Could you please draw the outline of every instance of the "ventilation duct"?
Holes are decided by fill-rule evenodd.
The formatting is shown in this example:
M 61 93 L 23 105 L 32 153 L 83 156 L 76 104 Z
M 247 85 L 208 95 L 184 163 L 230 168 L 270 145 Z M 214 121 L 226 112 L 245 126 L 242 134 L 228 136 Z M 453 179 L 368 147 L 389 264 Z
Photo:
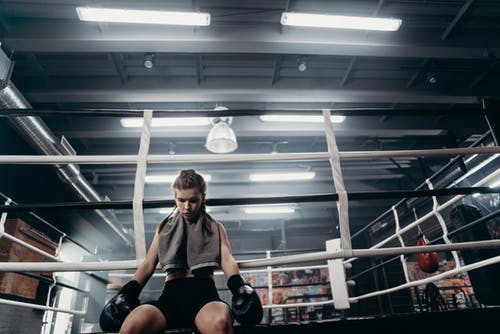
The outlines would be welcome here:
M 33 116 L 25 116 L 21 117 L 8 117 L 9 121 L 15 128 L 29 143 L 35 150 L 42 154 L 49 155 L 64 155 L 65 150 L 59 145 L 55 136 L 40 117 Z M 88 202 L 93 201 L 101 201 L 103 200 L 88 181 L 81 175 L 78 165 L 73 164 L 55 165 L 58 175 L 74 189 L 82 199 Z M 7 109 L 31 109 L 32 107 L 13 84 L 10 80 L 0 92 L 0 107 Z M 107 210 L 94 210 L 129 246 L 133 245 L 131 241 L 131 236 L 125 232 L 123 228 L 111 211 Z

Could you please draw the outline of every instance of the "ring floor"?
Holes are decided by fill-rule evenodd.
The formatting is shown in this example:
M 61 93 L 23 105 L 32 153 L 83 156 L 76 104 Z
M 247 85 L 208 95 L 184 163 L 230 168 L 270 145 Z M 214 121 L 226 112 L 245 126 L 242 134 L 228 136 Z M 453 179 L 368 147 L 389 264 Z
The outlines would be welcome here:
M 298 323 L 283 325 L 259 325 L 250 327 L 235 325 L 234 330 L 235 334 L 272 334 L 327 333 L 378 333 L 401 334 L 413 333 L 426 334 L 471 333 L 475 334 L 482 333 L 496 333 L 500 327 L 500 306 L 477 309 L 417 313 L 382 316 L 346 318 L 313 322 Z M 191 329 L 178 329 L 163 332 L 166 334 L 187 334 L 196 333 Z

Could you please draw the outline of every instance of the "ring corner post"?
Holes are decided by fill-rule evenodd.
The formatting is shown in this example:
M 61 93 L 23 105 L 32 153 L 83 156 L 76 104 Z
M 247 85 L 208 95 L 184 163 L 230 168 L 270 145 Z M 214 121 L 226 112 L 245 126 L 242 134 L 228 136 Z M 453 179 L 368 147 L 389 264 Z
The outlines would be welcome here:
M 328 260 L 328 269 L 333 300 L 335 309 L 340 310 L 344 310 L 350 308 L 349 298 L 344 266 L 343 260 L 341 257 L 340 259 Z M 326 249 L 328 252 L 341 251 L 340 239 L 338 237 L 337 239 L 326 240 Z

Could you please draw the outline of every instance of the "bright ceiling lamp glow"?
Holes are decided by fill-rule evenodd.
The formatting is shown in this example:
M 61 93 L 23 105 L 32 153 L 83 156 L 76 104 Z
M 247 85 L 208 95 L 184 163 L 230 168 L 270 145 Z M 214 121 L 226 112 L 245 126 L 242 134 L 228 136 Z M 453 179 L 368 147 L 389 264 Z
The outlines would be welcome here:
M 324 121 L 323 116 L 317 115 L 261 115 L 259 117 L 261 121 L 266 122 L 290 122 L 311 123 L 323 123 Z M 330 120 L 334 123 L 343 123 L 346 117 L 342 115 L 332 115 Z
M 159 214 L 170 214 L 173 210 L 175 208 L 160 208 L 158 211 Z M 208 214 L 209 213 L 212 211 L 211 208 L 206 207 L 205 210 Z
M 315 177 L 315 172 L 298 172 L 294 173 L 257 173 L 249 175 L 249 180 L 255 182 L 263 182 L 284 181 L 290 181 L 307 180 L 311 179 Z
M 288 207 L 251 207 L 247 208 L 244 208 L 244 212 L 247 214 L 279 214 L 294 213 L 295 209 Z
M 178 25 L 197 26 L 208 26 L 210 23 L 210 13 L 182 12 L 163 11 L 145 10 L 135 10 L 127 9 L 105 8 L 81 7 L 76 7 L 76 9 L 79 19 L 83 21 L 110 22 L 135 23 L 146 24 Z
M 333 15 L 311 14 L 303 13 L 283 12 L 281 18 L 281 24 L 285 25 L 310 27 L 327 28 L 350 29 L 389 31 L 397 31 L 401 25 L 402 19 L 349 16 Z
M 493 183 L 489 185 L 489 188 L 499 188 L 500 186 L 500 179 L 497 180 L 493 182 Z
M 210 118 L 206 117 L 187 117 L 183 118 L 152 118 L 152 127 L 162 127 L 185 126 L 206 126 L 211 124 Z M 143 118 L 137 117 L 128 117 L 126 118 L 121 118 L 120 121 L 123 127 L 143 127 Z
M 145 182 L 148 183 L 173 183 L 175 179 L 178 175 L 172 175 L 174 174 L 170 175 L 146 175 L 145 178 Z M 210 182 L 211 180 L 211 175 L 209 174 L 199 174 L 202 175 L 206 182 Z

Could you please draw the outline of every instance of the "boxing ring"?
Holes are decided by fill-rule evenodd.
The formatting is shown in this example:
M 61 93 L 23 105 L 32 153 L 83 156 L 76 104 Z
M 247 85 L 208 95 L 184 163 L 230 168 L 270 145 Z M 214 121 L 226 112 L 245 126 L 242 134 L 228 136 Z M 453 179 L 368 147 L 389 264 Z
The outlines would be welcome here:
M 56 165 L 61 164 L 133 164 L 137 166 L 132 201 L 119 202 L 115 201 L 22 205 L 3 195 L 4 204 L 0 206 L 0 238 L 17 244 L 45 257 L 53 262 L 2 262 L 0 272 L 13 272 L 48 281 L 51 289 L 58 286 L 80 295 L 79 307 L 74 309 L 52 306 L 48 297 L 45 305 L 0 299 L 1 304 L 44 310 L 47 315 L 55 312 L 69 314 L 75 319 L 84 319 L 89 311 L 89 295 L 91 288 L 88 279 L 84 288 L 57 281 L 55 273 L 80 272 L 88 278 L 97 279 L 103 285 L 114 280 L 130 276 L 146 255 L 146 247 L 143 209 L 173 206 L 173 201 L 144 201 L 144 183 L 148 164 L 272 161 L 329 161 L 336 193 L 316 195 L 260 198 L 208 199 L 206 205 L 215 206 L 288 203 L 293 202 L 336 202 L 339 220 L 339 238 L 328 240 L 323 251 L 273 257 L 269 250 L 263 258 L 237 261 L 244 275 L 260 274 L 266 277 L 267 285 L 256 287 L 257 291 L 266 289 L 268 301 L 263 303 L 264 309 L 270 312 L 275 309 L 297 309 L 303 307 L 331 307 L 338 315 L 331 319 L 300 321 L 293 323 L 274 324 L 270 321 L 253 327 L 236 326 L 236 333 L 267 332 L 330 332 L 334 330 L 383 330 L 387 332 L 407 331 L 409 324 L 415 330 L 425 329 L 424 323 L 434 323 L 433 330 L 464 329 L 473 321 L 492 324 L 500 313 L 498 305 L 470 310 L 443 312 L 409 312 L 405 314 L 349 317 L 349 311 L 364 301 L 381 298 L 398 291 L 411 289 L 450 277 L 498 264 L 500 254 L 464 265 L 459 252 L 500 248 L 500 240 L 453 241 L 452 236 L 460 232 L 460 228 L 451 230 L 444 214 L 468 196 L 498 193 L 498 189 L 487 186 L 500 177 L 499 159 L 500 149 L 492 140 L 487 144 L 461 148 L 424 150 L 340 152 L 336 144 L 334 128 L 330 120 L 331 110 L 322 110 L 329 152 L 299 153 L 208 155 L 149 155 L 149 147 L 153 110 L 145 110 L 138 155 L 124 156 L 79 156 L 73 155 L 51 156 L 0 156 L 0 164 Z M 34 212 L 46 208 L 83 209 L 109 209 L 128 208 L 133 210 L 135 259 L 122 261 L 73 262 L 62 259 L 59 254 L 63 242 L 70 242 L 87 254 L 97 255 L 38 216 Z M 342 160 L 372 159 L 417 156 L 452 156 L 454 160 L 467 156 L 472 160 L 480 155 L 486 157 L 454 181 L 452 188 L 435 188 L 436 180 L 430 177 L 414 191 L 357 193 L 346 191 L 343 180 L 341 166 Z M 296 271 L 315 270 L 328 272 L 328 280 L 320 283 L 329 286 L 330 296 L 318 301 L 277 304 L 273 302 L 273 273 Z M 4 227 L 7 215 L 12 212 L 26 212 L 60 234 L 59 242 L 55 256 L 27 243 L 6 232 Z M 378 198 L 404 198 L 356 233 L 351 234 L 348 213 L 350 200 L 368 200 Z M 412 278 L 408 270 L 408 258 L 424 252 L 449 253 L 454 267 L 422 278 Z M 398 260 L 404 281 L 396 285 L 356 294 L 353 291 L 359 278 Z M 375 226 L 393 227 L 390 235 L 373 242 L 369 248 L 354 248 L 351 244 Z M 433 224 L 433 231 L 439 231 L 439 237 L 424 246 L 412 246 L 405 239 L 426 224 Z M 412 220 L 404 210 L 408 200 L 430 201 L 427 211 L 418 216 L 414 210 Z M 498 211 L 469 223 L 463 230 L 495 218 Z M 52 278 L 41 277 L 32 272 L 53 272 Z M 318 262 L 322 264 L 289 267 L 293 265 Z M 350 274 L 353 267 L 360 267 L 355 274 Z M 463 180 L 468 180 L 469 186 L 461 186 Z M 494 137 L 492 130 L 483 137 Z M 102 277 L 101 272 L 109 272 L 109 277 Z M 377 265 L 375 261 L 389 257 Z M 488 171 L 487 175 L 481 175 L 484 170 Z M 216 271 L 216 277 L 223 274 Z

